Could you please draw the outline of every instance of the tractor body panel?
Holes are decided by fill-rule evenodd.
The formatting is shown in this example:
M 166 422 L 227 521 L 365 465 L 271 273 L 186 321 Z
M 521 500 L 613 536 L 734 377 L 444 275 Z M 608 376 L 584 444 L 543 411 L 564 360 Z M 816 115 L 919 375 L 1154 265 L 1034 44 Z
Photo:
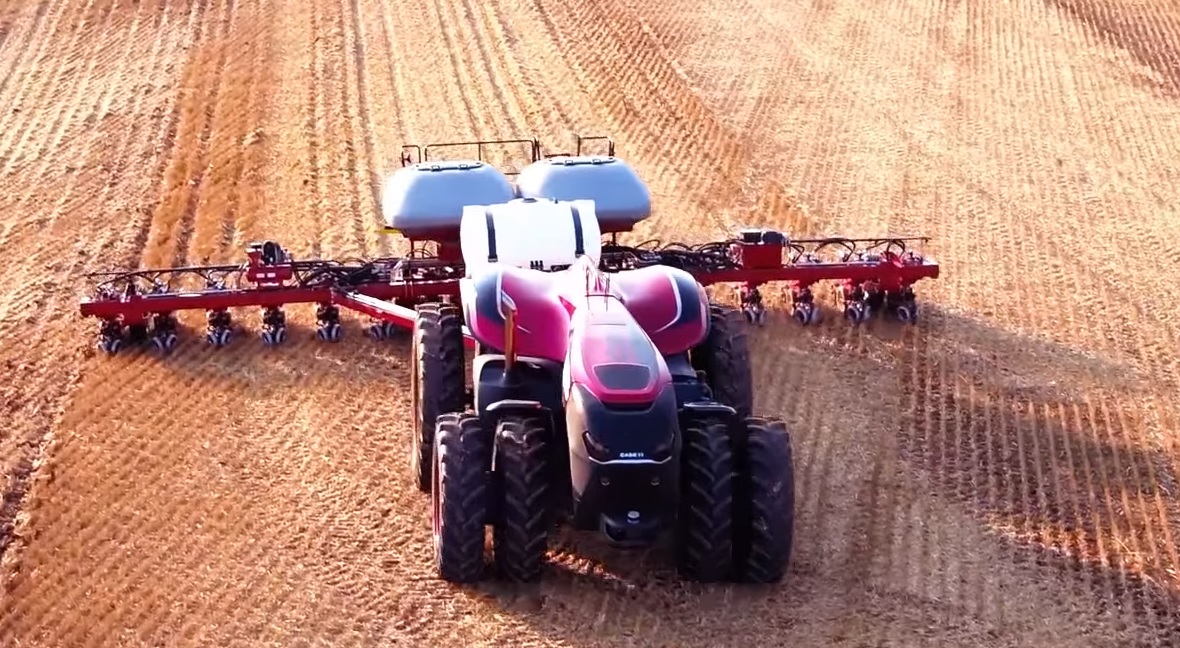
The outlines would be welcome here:
M 533 356 L 562 363 L 566 354 L 569 324 L 569 313 L 558 298 L 555 274 L 497 265 L 488 266 L 473 276 L 462 280 L 461 291 L 465 319 L 473 337 L 486 347 L 502 351 L 507 332 L 507 313 L 510 308 L 516 310 L 516 352 L 523 356 Z
M 678 500 L 680 440 L 675 390 L 669 384 L 647 405 L 611 406 L 597 399 L 586 386 L 574 384 L 565 405 L 565 425 L 568 437 L 572 523 L 575 528 L 602 531 L 613 544 L 639 546 L 650 544 L 674 517 Z
M 574 312 L 570 322 L 568 350 L 563 377 L 563 392 L 568 399 L 573 385 L 581 385 L 598 400 L 608 405 L 642 405 L 651 403 L 672 380 L 662 357 L 644 330 L 617 298 L 608 295 L 590 297 Z
M 706 337 L 709 325 L 709 302 L 705 290 L 688 272 L 667 266 L 652 266 L 612 274 L 610 286 L 662 354 L 669 355 L 685 352 Z
M 508 308 L 515 308 L 518 331 L 516 342 L 518 354 L 562 361 L 565 357 L 572 317 L 577 310 L 591 306 L 590 300 L 610 299 L 616 309 L 627 311 L 661 355 L 684 353 L 706 337 L 709 324 L 708 298 L 702 286 L 687 272 L 674 268 L 658 266 L 606 274 L 589 264 L 584 256 L 579 261 L 561 272 L 544 272 L 498 264 L 487 265 L 460 282 L 465 319 L 473 337 L 489 348 L 503 350 Z
M 487 429 L 493 429 L 497 411 L 502 412 L 498 404 L 515 402 L 512 407 L 521 407 L 520 403 L 536 403 L 535 409 L 543 410 L 557 422 L 563 407 L 561 388 L 562 363 L 538 357 L 518 356 L 512 372 L 506 372 L 506 358 L 503 354 L 486 353 L 476 357 L 473 362 L 473 369 L 475 389 L 474 398 L 475 409 Z

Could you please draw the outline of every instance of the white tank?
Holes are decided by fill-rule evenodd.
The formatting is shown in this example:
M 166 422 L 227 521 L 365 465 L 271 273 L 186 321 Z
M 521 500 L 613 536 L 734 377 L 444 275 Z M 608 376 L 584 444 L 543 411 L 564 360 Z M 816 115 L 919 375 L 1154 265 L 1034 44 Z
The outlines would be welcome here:
M 548 270 L 554 267 L 573 264 L 579 253 L 587 255 L 597 265 L 601 255 L 601 233 L 596 215 L 594 202 L 589 200 L 555 201 L 521 198 L 498 204 L 484 205 L 471 205 L 464 207 L 460 231 L 461 248 L 468 276 L 478 267 L 498 263 L 519 267 Z
M 384 186 L 381 206 L 386 226 L 399 232 L 408 238 L 447 238 L 455 240 L 465 205 L 499 203 L 513 199 L 516 195 L 515 188 L 505 175 L 495 168 L 478 161 L 447 161 L 420 163 L 400 169 L 388 177 Z
M 603 232 L 628 231 L 637 223 L 649 217 L 651 212 L 651 199 L 649 189 L 630 165 L 615 157 L 573 156 L 562 156 L 539 160 L 522 169 L 516 180 L 520 196 L 552 200 L 591 200 L 595 202 L 597 217 Z

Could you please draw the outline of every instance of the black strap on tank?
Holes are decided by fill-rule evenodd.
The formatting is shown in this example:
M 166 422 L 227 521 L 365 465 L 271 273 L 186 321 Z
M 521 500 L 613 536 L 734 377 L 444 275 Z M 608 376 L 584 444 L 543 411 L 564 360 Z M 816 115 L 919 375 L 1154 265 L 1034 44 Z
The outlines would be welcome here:
M 576 206 L 570 205 L 570 212 L 573 219 L 575 238 L 575 256 L 579 257 L 585 254 L 583 235 L 583 227 L 580 218 L 579 210 Z
M 488 262 L 493 263 L 497 262 L 498 258 L 497 256 L 496 237 L 494 218 L 490 206 L 485 209 L 485 218 L 488 241 Z

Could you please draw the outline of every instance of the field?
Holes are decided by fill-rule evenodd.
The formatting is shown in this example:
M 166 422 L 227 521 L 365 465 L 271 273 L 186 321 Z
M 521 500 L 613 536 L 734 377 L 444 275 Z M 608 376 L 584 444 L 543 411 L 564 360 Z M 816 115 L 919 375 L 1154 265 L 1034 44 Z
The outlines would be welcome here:
M 1180 10 L 1161 0 L 902 0 L 873 3 L 833 0 L 14 0 L 0 5 L 0 333 L 0 476 L 0 645 L 9 646 L 894 646 L 1175 646 L 1180 632 L 1180 426 L 1174 406 L 1180 394 L 1180 245 L 1173 236 L 1180 219 Z M 427 500 L 408 481 L 408 342 L 368 342 L 354 318 L 339 346 L 310 341 L 311 309 L 292 309 L 295 341 L 275 351 L 247 338 L 220 352 L 190 338 L 166 362 L 143 356 L 96 357 L 93 323 L 75 315 L 84 270 L 236 260 L 245 241 L 275 237 L 296 254 L 342 257 L 400 252 L 402 242 L 379 235 L 378 183 L 399 164 L 401 144 L 536 135 L 553 149 L 567 149 L 574 133 L 608 133 L 650 184 L 658 211 L 635 236 L 699 243 L 743 224 L 774 226 L 796 234 L 927 234 L 944 276 L 919 285 L 926 318 L 913 330 L 831 323 L 803 330 L 779 315 L 753 336 L 759 410 L 785 418 L 793 431 L 798 465 L 797 547 L 788 582 L 767 591 L 680 583 L 663 552 L 622 553 L 584 536 L 557 535 L 540 592 L 450 588 L 433 577 Z

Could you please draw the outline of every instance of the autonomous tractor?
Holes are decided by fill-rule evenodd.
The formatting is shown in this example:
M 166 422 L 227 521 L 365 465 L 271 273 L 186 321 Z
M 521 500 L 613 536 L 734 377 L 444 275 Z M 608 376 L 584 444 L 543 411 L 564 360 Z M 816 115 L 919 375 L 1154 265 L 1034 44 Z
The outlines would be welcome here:
M 274 347 L 288 340 L 285 305 L 315 304 L 315 338 L 330 343 L 342 340 L 341 308 L 368 316 L 367 333 L 378 341 L 408 330 L 413 415 L 407 431 L 410 481 L 429 496 L 436 569 L 441 579 L 462 584 L 493 576 L 525 584 L 541 579 L 550 533 L 558 524 L 600 534 L 614 546 L 650 547 L 666 539 L 682 577 L 701 582 L 777 583 L 787 573 L 795 532 L 792 440 L 783 420 L 756 412 L 747 330 L 768 321 L 761 288 L 780 285 L 792 319 L 807 327 L 821 320 L 813 287 L 830 281 L 843 319 L 860 326 L 881 314 L 907 325 L 918 321 L 914 283 L 938 276 L 938 265 L 912 248 L 918 237 L 796 239 L 775 230 L 744 229 L 721 241 L 700 244 L 619 242 L 652 212 L 650 192 L 631 165 L 617 157 L 609 137 L 577 137 L 575 152 L 544 154 L 537 138 L 405 146 L 401 167 L 385 179 L 380 203 L 386 229 L 409 240 L 405 256 L 354 260 L 298 259 L 274 240 L 250 244 L 242 264 L 123 270 L 92 274 L 80 314 L 99 320 L 98 348 L 110 356 L 143 344 L 166 356 L 180 341 L 179 311 L 205 311 L 205 339 L 212 348 L 230 348 L 239 330 L 232 311 L 261 309 L 260 341 Z M 519 147 L 528 163 L 509 171 L 487 161 L 491 147 Z M 711 296 L 709 286 L 733 285 L 735 302 Z M 464 157 L 438 154 L 459 146 L 475 152 Z M 491 527 L 490 560 L 485 544 Z

